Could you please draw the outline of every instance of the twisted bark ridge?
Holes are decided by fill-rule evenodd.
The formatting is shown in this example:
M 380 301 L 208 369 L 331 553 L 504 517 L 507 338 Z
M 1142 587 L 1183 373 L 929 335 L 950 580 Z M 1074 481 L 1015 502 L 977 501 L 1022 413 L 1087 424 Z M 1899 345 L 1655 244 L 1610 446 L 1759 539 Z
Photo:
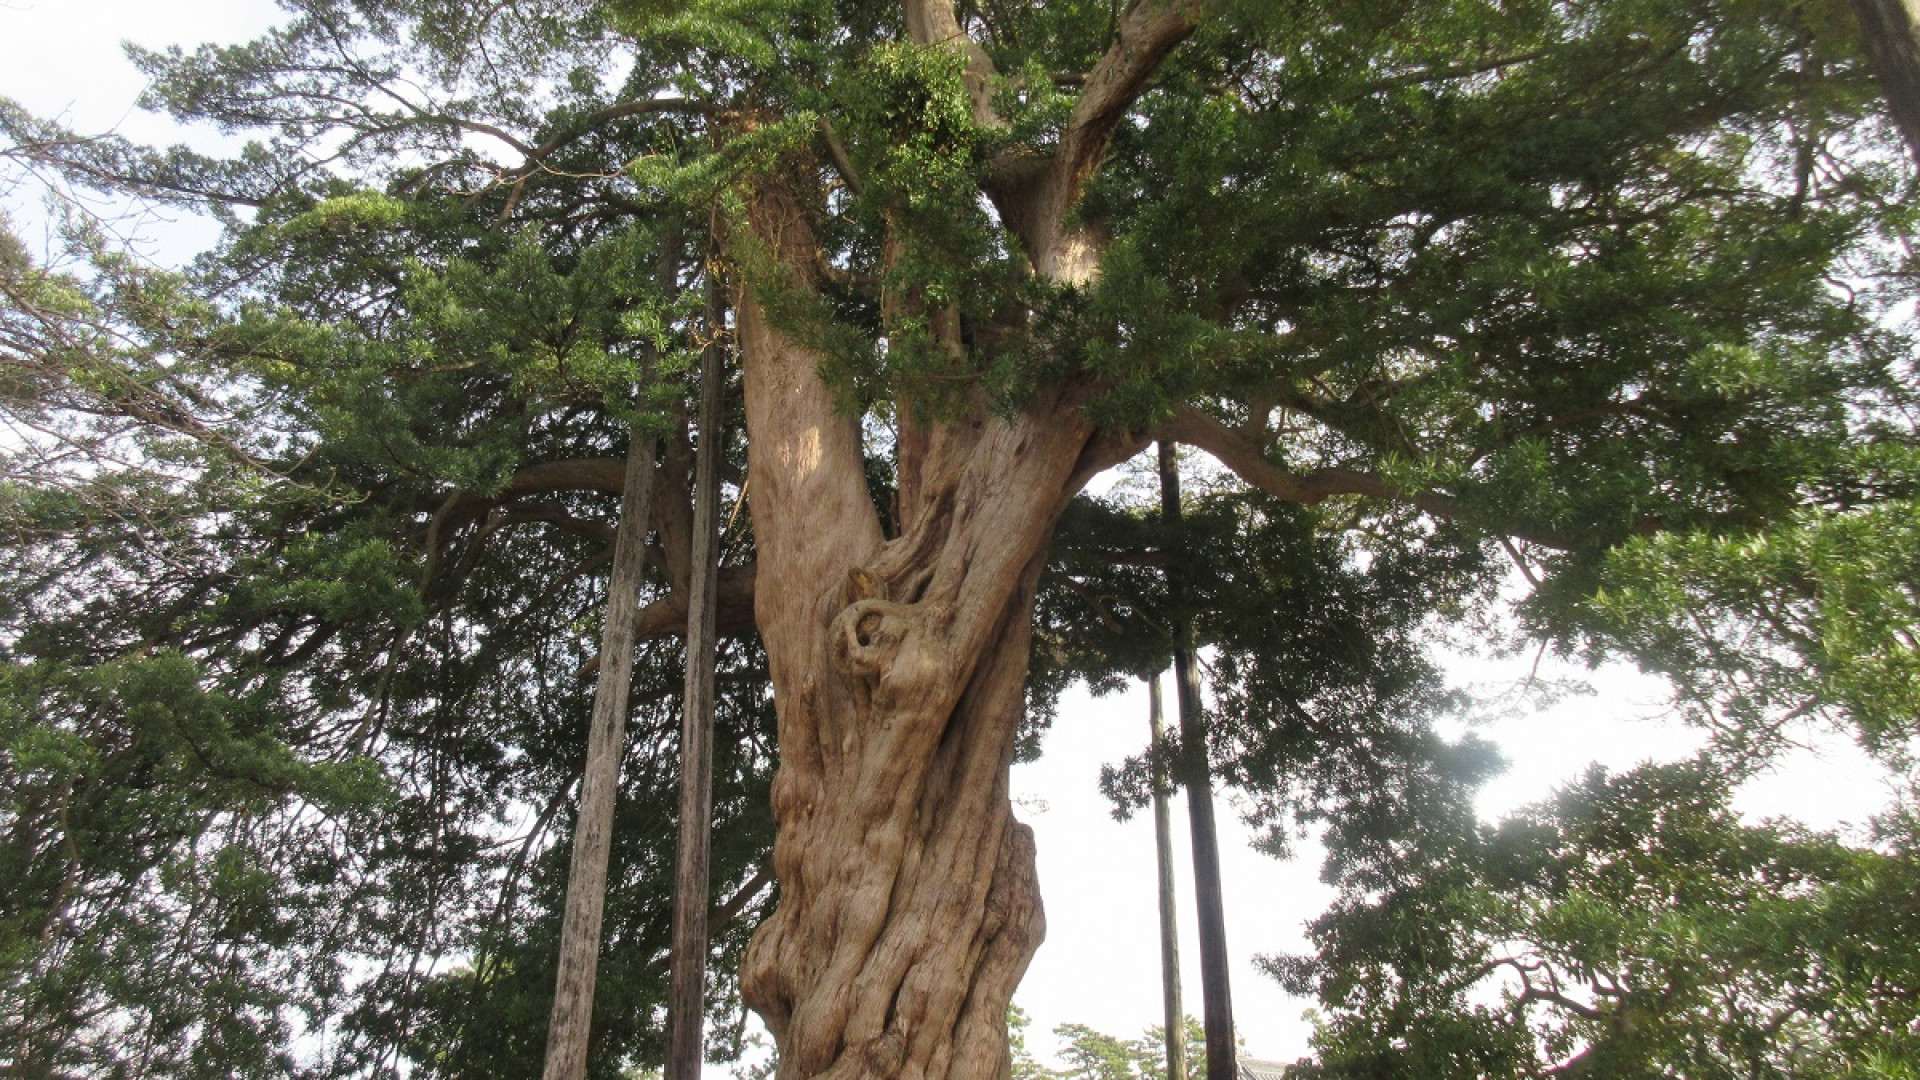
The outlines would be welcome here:
M 773 786 L 780 907 L 755 936 L 742 969 L 742 991 L 776 1036 L 781 1080 L 999 1080 L 1010 1073 L 1005 1017 L 1013 991 L 1044 933 L 1031 831 L 1014 819 L 1008 794 L 1010 764 L 1022 714 L 1035 589 L 1056 522 L 1068 499 L 1097 467 L 1126 455 L 1118 440 L 1099 438 L 1079 410 L 1082 389 L 1056 386 L 1009 412 L 982 404 L 964 415 L 922 419 L 909 401 L 898 402 L 896 537 L 887 537 L 866 485 L 860 425 L 818 375 L 824 358 L 770 320 L 757 282 L 745 280 L 736 307 L 745 378 L 750 490 L 758 556 L 755 616 L 767 648 L 778 714 L 781 767 Z M 995 192 L 1040 277 L 1073 284 L 1090 272 L 1085 240 L 1061 227 L 1126 107 L 1160 59 L 1190 30 L 1197 5 L 1135 3 L 1057 153 L 1023 187 Z M 781 288 L 811 289 L 821 261 L 797 183 L 758 182 L 743 227 L 780 268 Z M 991 124 L 991 59 L 964 35 L 947 0 L 907 0 L 908 27 L 919 43 L 963 52 L 978 121 Z M 963 348 L 953 319 L 930 320 L 951 330 L 950 348 Z

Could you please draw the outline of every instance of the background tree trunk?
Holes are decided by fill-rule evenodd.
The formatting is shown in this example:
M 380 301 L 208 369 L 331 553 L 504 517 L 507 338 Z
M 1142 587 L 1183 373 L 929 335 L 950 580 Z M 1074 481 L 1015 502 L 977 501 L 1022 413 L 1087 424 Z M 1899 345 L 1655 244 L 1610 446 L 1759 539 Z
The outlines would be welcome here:
M 631 435 L 598 672 L 562 930 L 556 987 L 543 1075 L 546 1080 L 578 1080 L 585 1075 L 610 850 L 635 639 L 635 619 L 642 580 L 654 474 L 654 440 L 635 426 Z
M 1236 1076 L 1236 1050 L 1221 875 L 1207 739 L 1191 615 L 1184 610 L 1184 594 L 1178 553 L 1170 553 L 1168 571 L 1170 602 L 1175 614 L 1174 660 L 1181 736 L 1177 778 L 1186 789 L 1190 819 L 1201 964 L 1208 1077 L 1230 1078 Z M 1163 520 L 1176 532 L 1182 517 L 1179 476 L 1174 443 L 1163 440 L 1158 446 Z
M 666 1080 L 699 1080 L 704 1059 L 704 1011 L 709 939 L 707 919 L 712 810 L 712 757 L 717 629 L 716 625 L 719 548 L 719 464 L 723 451 L 720 346 L 715 339 L 703 350 L 700 375 L 699 440 L 696 465 L 681 753 L 682 768 L 668 1003 Z M 721 327 L 710 303 L 709 333 L 717 336 Z
M 1920 0 L 1852 0 L 1869 56 L 1881 85 L 1892 116 L 1916 161 L 1920 163 Z

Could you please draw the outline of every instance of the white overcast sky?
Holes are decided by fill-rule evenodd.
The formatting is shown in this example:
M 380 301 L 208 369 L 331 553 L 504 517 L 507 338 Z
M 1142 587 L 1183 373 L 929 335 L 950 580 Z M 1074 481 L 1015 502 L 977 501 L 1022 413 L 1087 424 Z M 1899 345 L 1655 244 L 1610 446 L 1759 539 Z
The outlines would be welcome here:
M 1049 934 L 1015 1000 L 1033 1017 L 1030 1045 L 1045 1055 L 1054 1025 L 1079 1022 L 1117 1036 L 1134 1037 L 1161 1020 L 1151 815 L 1116 824 L 1096 790 L 1099 767 L 1138 752 L 1146 740 L 1146 695 L 1139 687 L 1111 698 L 1070 695 L 1039 763 L 1016 767 L 1012 784 L 1020 815 L 1035 828 Z M 123 39 L 151 47 L 246 40 L 278 20 L 280 11 L 264 0 L 0 0 L 0 94 L 84 133 L 119 132 L 138 139 L 174 141 L 171 122 L 143 114 L 133 105 L 144 83 L 119 49 Z M 1585 676 L 1598 691 L 1537 713 L 1516 712 L 1478 730 L 1501 745 L 1512 767 L 1486 789 L 1480 808 L 1491 815 L 1537 800 L 1596 760 L 1615 768 L 1688 753 L 1696 737 L 1661 720 L 1661 687 L 1631 671 L 1571 672 L 1546 665 L 1542 676 Z M 1290 1061 L 1306 1052 L 1305 1001 L 1288 997 L 1253 966 L 1254 955 L 1304 950 L 1303 925 L 1330 899 L 1310 850 L 1288 865 L 1254 853 L 1229 799 L 1221 803 L 1228 931 L 1235 960 L 1232 975 L 1238 1025 L 1251 1055 Z M 1827 741 L 1746 792 L 1741 805 L 1755 815 L 1786 813 L 1821 827 L 1862 822 L 1890 792 L 1882 773 L 1843 742 Z M 1187 1012 L 1199 1015 L 1199 981 L 1183 805 L 1176 800 L 1175 847 L 1183 871 L 1181 905 Z M 1508 661 L 1462 660 L 1453 665 L 1453 678 L 1491 695 L 1510 694 L 1529 676 L 1531 656 Z M 210 239 L 207 229 L 149 221 L 145 241 L 157 257 L 179 250 L 182 238 Z

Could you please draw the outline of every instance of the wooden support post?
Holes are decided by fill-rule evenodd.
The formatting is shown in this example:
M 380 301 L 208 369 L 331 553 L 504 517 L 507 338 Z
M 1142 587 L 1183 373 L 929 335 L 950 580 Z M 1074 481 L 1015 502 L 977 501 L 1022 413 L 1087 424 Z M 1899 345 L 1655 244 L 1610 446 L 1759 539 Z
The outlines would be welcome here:
M 1182 998 L 1169 798 L 1170 788 L 1165 759 L 1161 756 L 1166 744 L 1160 677 L 1158 673 L 1148 679 L 1153 799 L 1160 926 L 1164 1014 L 1164 1042 L 1168 1080 L 1185 1080 L 1188 1074 L 1184 1008 Z
M 1234 1078 L 1237 1066 L 1220 862 L 1205 725 L 1191 613 L 1184 609 L 1185 597 L 1178 556 L 1173 556 L 1168 565 L 1169 591 L 1174 614 L 1174 660 L 1181 735 L 1181 755 L 1176 767 L 1178 780 L 1187 791 L 1198 920 L 1208 1077 Z M 1174 444 L 1162 440 L 1158 449 L 1163 519 L 1171 530 L 1181 522 L 1180 487 Z
M 606 882 L 635 640 L 635 619 L 642 582 L 654 473 L 654 439 L 635 425 L 631 432 L 598 672 L 562 930 L 556 987 L 543 1076 L 545 1080 L 581 1080 L 585 1075 L 606 889 Z
M 675 882 L 665 1080 L 699 1080 L 703 1060 L 705 987 L 709 946 L 708 917 L 712 749 L 716 651 L 716 582 L 718 570 L 719 464 L 724 448 L 721 415 L 721 349 L 717 319 L 709 329 L 716 337 L 702 353 L 693 527 L 693 555 L 688 612 L 687 671 L 681 746 L 682 766 L 679 835 Z

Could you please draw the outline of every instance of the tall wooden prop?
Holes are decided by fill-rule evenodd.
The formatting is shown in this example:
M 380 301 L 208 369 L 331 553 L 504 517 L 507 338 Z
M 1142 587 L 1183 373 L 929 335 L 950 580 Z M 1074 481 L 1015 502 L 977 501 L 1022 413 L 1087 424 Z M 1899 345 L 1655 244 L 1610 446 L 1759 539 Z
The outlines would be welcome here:
M 1185 1022 L 1179 967 L 1179 953 L 1169 799 L 1169 785 L 1165 759 L 1161 755 L 1166 742 L 1160 679 L 1158 673 L 1148 679 L 1153 797 L 1161 944 L 1164 1014 L 1164 1041 L 1168 1080 L 1184 1080 L 1187 1076 L 1187 1056 Z
M 719 323 L 715 318 L 709 326 L 715 337 L 702 352 L 693 528 L 693 553 L 688 612 L 687 671 L 682 733 L 682 775 L 671 960 L 666 1080 L 699 1080 L 704 1053 L 704 997 L 708 955 L 708 903 L 711 818 L 711 767 L 716 651 L 716 582 L 718 570 L 719 462 L 722 451 Z
M 645 548 L 654 473 L 654 440 L 635 425 L 631 432 L 595 694 L 562 930 L 556 989 L 543 1076 L 545 1080 L 580 1080 L 585 1073 L 606 890 L 607 872 L 635 640 L 635 618 L 643 576 Z
M 1236 1076 L 1236 1054 L 1220 865 L 1207 747 L 1191 615 L 1183 609 L 1185 600 L 1180 560 L 1175 553 L 1168 564 L 1169 594 L 1174 613 L 1174 656 L 1182 749 L 1176 766 L 1176 778 L 1187 791 L 1191 831 L 1201 961 L 1204 1020 L 1207 1048 L 1207 1075 L 1211 1078 L 1230 1078 Z M 1170 530 L 1176 530 L 1181 520 L 1179 476 L 1173 443 L 1161 441 L 1158 448 L 1163 518 Z

